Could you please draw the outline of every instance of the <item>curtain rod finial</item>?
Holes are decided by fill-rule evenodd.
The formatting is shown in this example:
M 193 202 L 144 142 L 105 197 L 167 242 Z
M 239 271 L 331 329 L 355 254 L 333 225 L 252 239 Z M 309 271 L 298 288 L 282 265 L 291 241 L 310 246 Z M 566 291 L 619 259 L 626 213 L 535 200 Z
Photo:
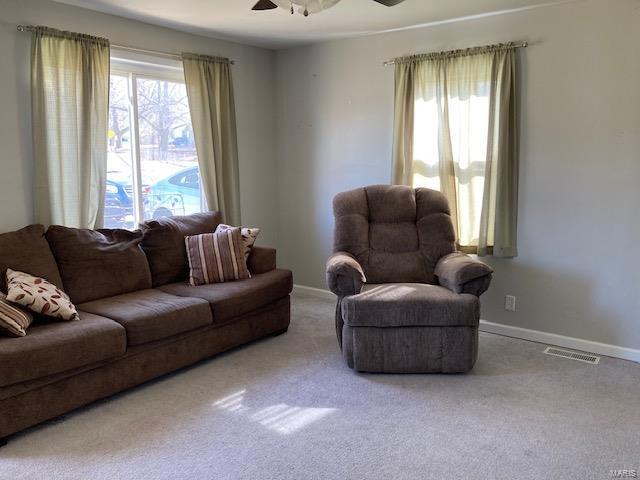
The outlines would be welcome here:
M 17 31 L 22 32 L 24 32 L 25 28 L 23 25 L 18 25 L 17 27 Z

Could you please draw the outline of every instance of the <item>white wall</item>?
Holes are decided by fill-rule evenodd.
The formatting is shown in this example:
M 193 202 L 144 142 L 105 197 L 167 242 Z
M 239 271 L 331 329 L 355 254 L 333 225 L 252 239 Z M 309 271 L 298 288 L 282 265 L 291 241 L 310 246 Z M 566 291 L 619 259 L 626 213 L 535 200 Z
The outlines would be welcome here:
M 279 259 L 282 264 L 293 269 L 296 284 L 324 288 L 324 261 L 331 252 L 333 220 L 330 201 L 336 193 L 363 185 L 389 182 L 393 101 L 393 69 L 381 66 L 383 61 L 403 54 L 458 48 L 512 40 L 528 40 L 532 45 L 521 53 L 521 162 L 519 224 L 519 257 L 511 260 L 486 259 L 496 270 L 492 289 L 482 298 L 484 320 L 633 348 L 640 349 L 640 258 L 635 251 L 640 235 L 640 4 L 634 0 L 595 0 L 552 6 L 462 22 L 327 43 L 278 52 L 278 152 L 280 229 L 279 234 Z M 506 293 L 517 295 L 517 312 L 504 312 L 503 299 Z
M 264 228 L 259 242 L 265 245 L 274 245 L 277 238 L 276 178 L 275 137 L 275 97 L 269 93 L 275 89 L 275 56 L 272 51 L 185 33 L 84 9 L 43 0 L 0 0 L 0 232 L 19 228 L 33 221 L 32 186 L 32 164 L 29 80 L 30 34 L 15 31 L 18 24 L 42 25 L 107 37 L 115 44 L 176 53 L 184 51 L 197 53 L 227 56 L 237 61 L 233 69 L 238 131 L 242 214 L 244 223 Z

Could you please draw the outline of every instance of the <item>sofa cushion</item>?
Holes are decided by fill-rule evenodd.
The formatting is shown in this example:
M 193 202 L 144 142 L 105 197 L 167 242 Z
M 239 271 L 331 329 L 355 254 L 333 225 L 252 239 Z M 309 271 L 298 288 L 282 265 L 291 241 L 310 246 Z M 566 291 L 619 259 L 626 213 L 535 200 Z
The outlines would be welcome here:
M 361 293 L 353 296 L 345 297 L 342 302 L 342 313 L 344 324 L 351 326 L 386 327 L 421 326 L 477 326 L 479 321 L 479 299 L 471 294 L 456 294 L 443 287 L 429 284 L 409 283 L 388 284 L 365 284 Z
M 124 328 L 112 320 L 85 312 L 80 312 L 80 319 L 68 322 L 38 323 L 31 326 L 27 336 L 19 338 L 0 338 L 0 386 L 10 385 L 66 371 L 110 359 L 124 354 L 126 349 L 126 336 Z
M 6 268 L 25 272 L 46 279 L 58 287 L 63 288 L 62 280 L 55 259 L 45 238 L 45 228 L 41 225 L 31 225 L 17 231 L 0 234 L 0 291 L 6 293 Z
M 143 234 L 139 231 L 115 230 L 98 230 L 78 229 L 52 225 L 47 231 L 46 236 L 60 269 L 66 292 L 74 303 L 78 304 L 101 298 L 113 296 L 133 291 L 151 288 L 151 277 L 146 257 L 140 246 Z
M 166 285 L 158 288 L 164 292 L 183 297 L 193 297 L 203 299 L 210 303 L 215 322 L 222 322 L 249 312 L 269 304 L 286 296 L 291 292 L 293 284 L 292 273 L 288 270 L 276 269 L 269 272 L 255 275 L 248 279 L 225 283 L 196 286 L 191 286 L 183 282 Z
M 197 235 L 207 233 L 213 233 L 221 220 L 221 213 L 216 211 L 200 213 L 179 217 L 169 217 L 145 222 L 140 225 L 143 235 L 142 247 L 147 256 L 150 267 L 153 287 L 179 281 L 186 280 L 189 274 L 189 268 L 184 240 L 186 236 Z
M 109 318 L 121 324 L 126 329 L 128 345 L 137 345 L 161 339 L 192 330 L 212 323 L 212 317 L 208 302 L 198 298 L 187 298 L 176 296 L 157 290 L 149 289 L 98 300 L 78 305 L 79 309 Z

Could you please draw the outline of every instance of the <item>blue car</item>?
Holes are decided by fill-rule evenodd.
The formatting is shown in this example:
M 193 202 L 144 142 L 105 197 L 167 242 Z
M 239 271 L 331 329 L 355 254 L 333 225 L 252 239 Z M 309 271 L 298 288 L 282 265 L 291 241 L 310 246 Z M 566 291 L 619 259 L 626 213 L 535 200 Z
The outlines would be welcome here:
M 150 186 L 144 197 L 145 218 L 151 218 L 155 219 L 179 215 L 187 215 L 202 211 L 199 168 L 196 165 L 182 170 Z
M 104 216 L 104 224 L 105 228 L 133 228 L 133 220 L 134 216 L 133 201 L 127 190 L 127 186 L 124 183 L 108 179 L 106 182 L 105 207 Z

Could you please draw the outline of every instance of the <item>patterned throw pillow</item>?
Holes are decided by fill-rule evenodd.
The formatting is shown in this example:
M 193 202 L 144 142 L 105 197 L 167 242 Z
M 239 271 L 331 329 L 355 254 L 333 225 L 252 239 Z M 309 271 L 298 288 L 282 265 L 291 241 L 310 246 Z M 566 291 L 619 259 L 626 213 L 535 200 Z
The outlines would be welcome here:
M 10 303 L 6 299 L 6 295 L 0 293 L 0 334 L 15 337 L 22 337 L 26 335 L 26 331 L 32 322 L 33 318 L 32 314 Z
M 243 249 L 241 233 L 239 228 L 232 228 L 219 232 L 185 237 L 185 243 L 190 268 L 189 283 L 193 286 L 250 278 L 250 275 L 243 257 Z
M 247 260 L 250 254 L 252 248 L 261 230 L 260 228 L 246 228 L 241 228 L 241 233 L 243 245 L 244 257 L 245 261 Z M 236 228 L 229 225 L 224 224 L 220 224 L 216 229 L 215 234 L 232 228 Z
M 79 318 L 76 308 L 70 300 L 68 295 L 46 280 L 26 273 L 7 269 L 7 286 L 8 290 L 7 299 L 9 301 L 23 306 L 36 313 L 66 321 L 74 320 Z

